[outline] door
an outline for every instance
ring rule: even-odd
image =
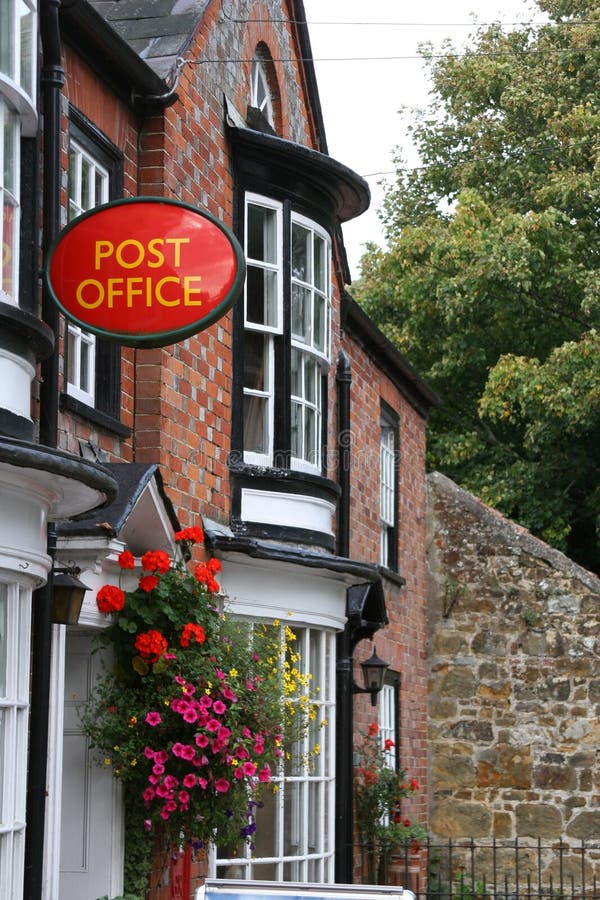
[[[104,769],[98,764],[79,723],[79,712],[89,697],[94,684],[101,671],[101,653],[92,653],[92,634],[74,631],[67,634],[66,646],[61,824],[60,883],[59,900],[95,900],[104,896],[113,897],[122,892],[123,836],[122,809],[119,786],[109,769]]]

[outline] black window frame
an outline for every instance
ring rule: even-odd
[[[95,405],[91,406],[69,394],[67,390],[62,393],[60,399],[61,409],[70,411],[108,430],[127,437],[132,431],[121,423],[121,362],[122,346],[114,341],[109,341],[96,336],[95,345]],[[109,202],[119,199],[123,196],[123,179],[124,157],[120,149],[115,145],[83,114],[71,105],[69,112],[69,150],[72,138],[76,140],[84,149],[106,168],[109,174]],[[67,344],[65,340],[65,373],[67,369]]]

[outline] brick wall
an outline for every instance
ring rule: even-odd
[[[384,582],[389,625],[375,635],[376,653],[401,675],[400,708],[401,766],[421,784],[421,790],[405,802],[403,809],[409,817],[424,823],[427,816],[427,701],[425,587],[425,471],[424,466],[425,422],[393,382],[384,375],[359,341],[346,334],[342,346],[351,361],[352,374],[351,395],[351,428],[352,450],[350,485],[350,516],[351,522],[350,557],[372,563],[378,563],[380,548],[379,504],[380,500],[380,473],[379,454],[380,412],[382,399],[398,414],[400,422],[399,523],[399,573],[407,583],[403,586],[384,576]],[[376,716],[369,699],[358,696],[355,700],[355,721],[362,731]],[[355,679],[363,683],[358,664],[371,654],[371,643],[364,641],[357,647]]]

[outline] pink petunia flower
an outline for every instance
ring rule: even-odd
[[[230,783],[227,779],[223,778],[218,778],[215,782],[214,786],[216,791],[220,793],[225,793],[229,791],[230,787]]]
[[[145,718],[146,723],[153,727],[159,725],[162,720],[160,713],[156,711],[149,711]]]

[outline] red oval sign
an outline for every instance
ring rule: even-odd
[[[227,311],[237,298],[243,286],[245,267],[243,253],[237,240],[221,222],[207,212],[177,201],[151,197],[117,201],[84,213],[65,228],[51,250],[45,268],[47,284],[55,301],[68,318],[93,333],[129,346],[162,347],[205,329]]]

